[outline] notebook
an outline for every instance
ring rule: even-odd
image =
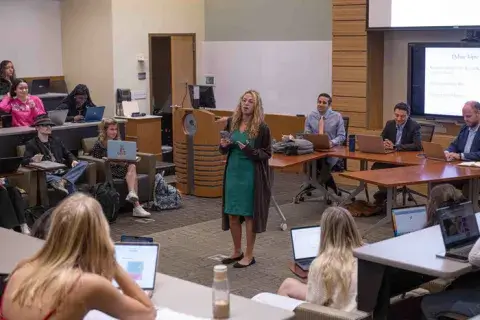
[[[392,222],[394,234],[395,237],[405,234],[423,229],[427,221],[426,206],[422,204],[421,206],[417,206],[392,209]]]
[[[299,227],[290,229],[293,253],[293,257],[295,264],[299,266],[303,271],[308,271],[311,263],[317,256],[319,251],[320,245],[320,238],[321,230],[320,226],[308,226],[304,227]]]
[[[118,264],[123,267],[136,283],[144,290],[153,291],[155,286],[156,271],[159,253],[159,243],[121,243],[115,243],[115,255]],[[114,286],[118,287],[118,284],[113,280]]]
[[[108,140],[107,145],[107,158],[111,160],[130,161],[135,161],[137,157],[136,152],[137,154],[137,146],[136,142],[125,141],[119,140]]]
[[[468,262],[468,256],[474,244],[479,238],[480,234],[475,213],[473,208],[472,201],[459,204],[454,204],[447,207],[439,208],[436,213],[440,221],[440,227],[443,240],[446,251],[436,255],[439,257],[464,262]]]

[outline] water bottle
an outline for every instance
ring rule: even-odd
[[[226,319],[230,318],[230,291],[227,270],[227,266],[223,265],[218,265],[214,267],[214,276],[212,288],[212,297],[213,319]]]
[[[356,148],[356,135],[349,135],[348,138],[348,147],[350,152],[355,152]]]

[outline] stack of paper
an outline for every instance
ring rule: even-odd
[[[473,161],[469,162],[464,162],[457,164],[460,166],[476,167],[480,167],[480,162],[476,162]]]
[[[206,318],[201,318],[193,316],[180,313],[167,308],[159,308],[157,312],[156,320],[210,320]],[[84,318],[84,320],[117,320],[97,310],[93,310],[88,313]]]

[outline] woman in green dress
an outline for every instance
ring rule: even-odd
[[[220,142],[220,150],[223,154],[227,154],[227,163],[225,167],[223,199],[223,217],[222,229],[231,231],[234,248],[232,255],[221,262],[225,264],[230,264],[235,262],[234,267],[239,268],[247,267],[255,263],[253,252],[256,234],[266,231],[266,227],[271,194],[270,171],[268,165],[268,161],[271,156],[271,140],[269,128],[263,121],[264,116],[261,98],[258,92],[250,90],[242,95],[239,103],[231,118],[227,119],[227,126],[225,130],[229,132],[229,137],[223,137]],[[241,247],[242,227],[242,221],[246,221],[246,232],[247,246],[244,254]]]

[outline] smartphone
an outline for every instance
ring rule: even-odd
[[[121,238],[121,242],[127,242],[131,243],[133,242],[148,243],[152,243],[154,242],[153,238],[149,237],[145,237],[133,236],[122,235]]]
[[[223,139],[230,140],[231,138],[231,132],[223,130],[221,132],[220,130],[220,135],[221,139]]]

